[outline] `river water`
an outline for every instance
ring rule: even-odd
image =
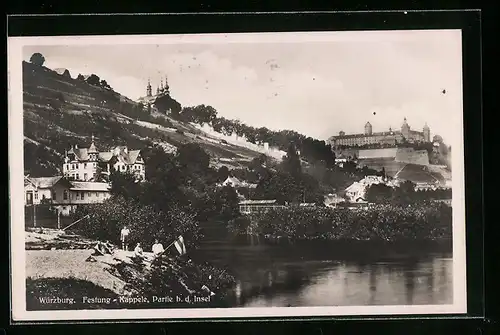
[[[201,257],[216,266],[225,268],[236,277],[237,284],[228,294],[227,305],[234,307],[333,306],[445,304],[453,304],[452,285],[452,256],[448,246],[415,246],[383,247],[364,243],[346,244],[323,242],[313,242],[297,244],[270,244],[256,237],[247,236],[235,238],[218,229],[209,229],[200,248],[194,252],[194,256]]]

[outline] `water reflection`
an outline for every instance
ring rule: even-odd
[[[237,278],[236,286],[227,294],[228,306],[266,307],[277,306],[331,306],[376,305],[439,304],[452,304],[452,261],[450,253],[423,253],[417,256],[410,257],[404,253],[388,254],[378,257],[344,257],[342,253],[329,251],[324,248],[313,249],[302,246],[277,246],[264,244],[255,237],[248,237],[242,241],[208,240],[197,252],[210,259],[214,265],[228,268]]]

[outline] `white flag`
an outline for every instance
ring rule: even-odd
[[[180,255],[182,255],[186,254],[186,247],[182,235],[178,237],[178,238],[174,243],[175,246]]]

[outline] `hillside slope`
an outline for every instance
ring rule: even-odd
[[[126,145],[133,149],[141,149],[154,144],[159,144],[170,150],[183,143],[196,142],[211,155],[213,165],[226,165],[230,167],[243,166],[262,152],[234,142],[230,143],[207,133],[201,129],[189,124],[176,121],[163,114],[156,112],[149,113],[139,104],[110,89],[91,85],[84,81],[61,75],[47,68],[23,62],[23,96],[25,173],[35,176],[51,175],[60,173],[63,152],[75,144],[84,147],[89,146],[91,136],[94,135],[98,150],[107,150],[117,145]]]

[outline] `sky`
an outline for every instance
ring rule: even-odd
[[[198,35],[181,35],[130,37],[73,38],[69,39],[38,38],[36,45],[24,45],[23,58],[27,61],[34,52],[41,52],[46,59],[45,66],[51,68],[67,68],[73,76],[94,73],[109,83],[114,90],[133,99],[144,96],[149,77],[154,91],[162,78],[168,77],[171,95],[184,106],[211,105],[225,118],[236,119],[255,127],[264,126],[274,130],[291,129],[312,137],[325,140],[342,130],[348,133],[362,133],[367,120],[372,124],[374,132],[400,128],[405,116],[412,129],[421,131],[425,123],[429,125],[432,136],[439,134],[450,144],[455,132],[461,127],[462,107],[461,32],[454,30],[384,31],[315,33]]]

